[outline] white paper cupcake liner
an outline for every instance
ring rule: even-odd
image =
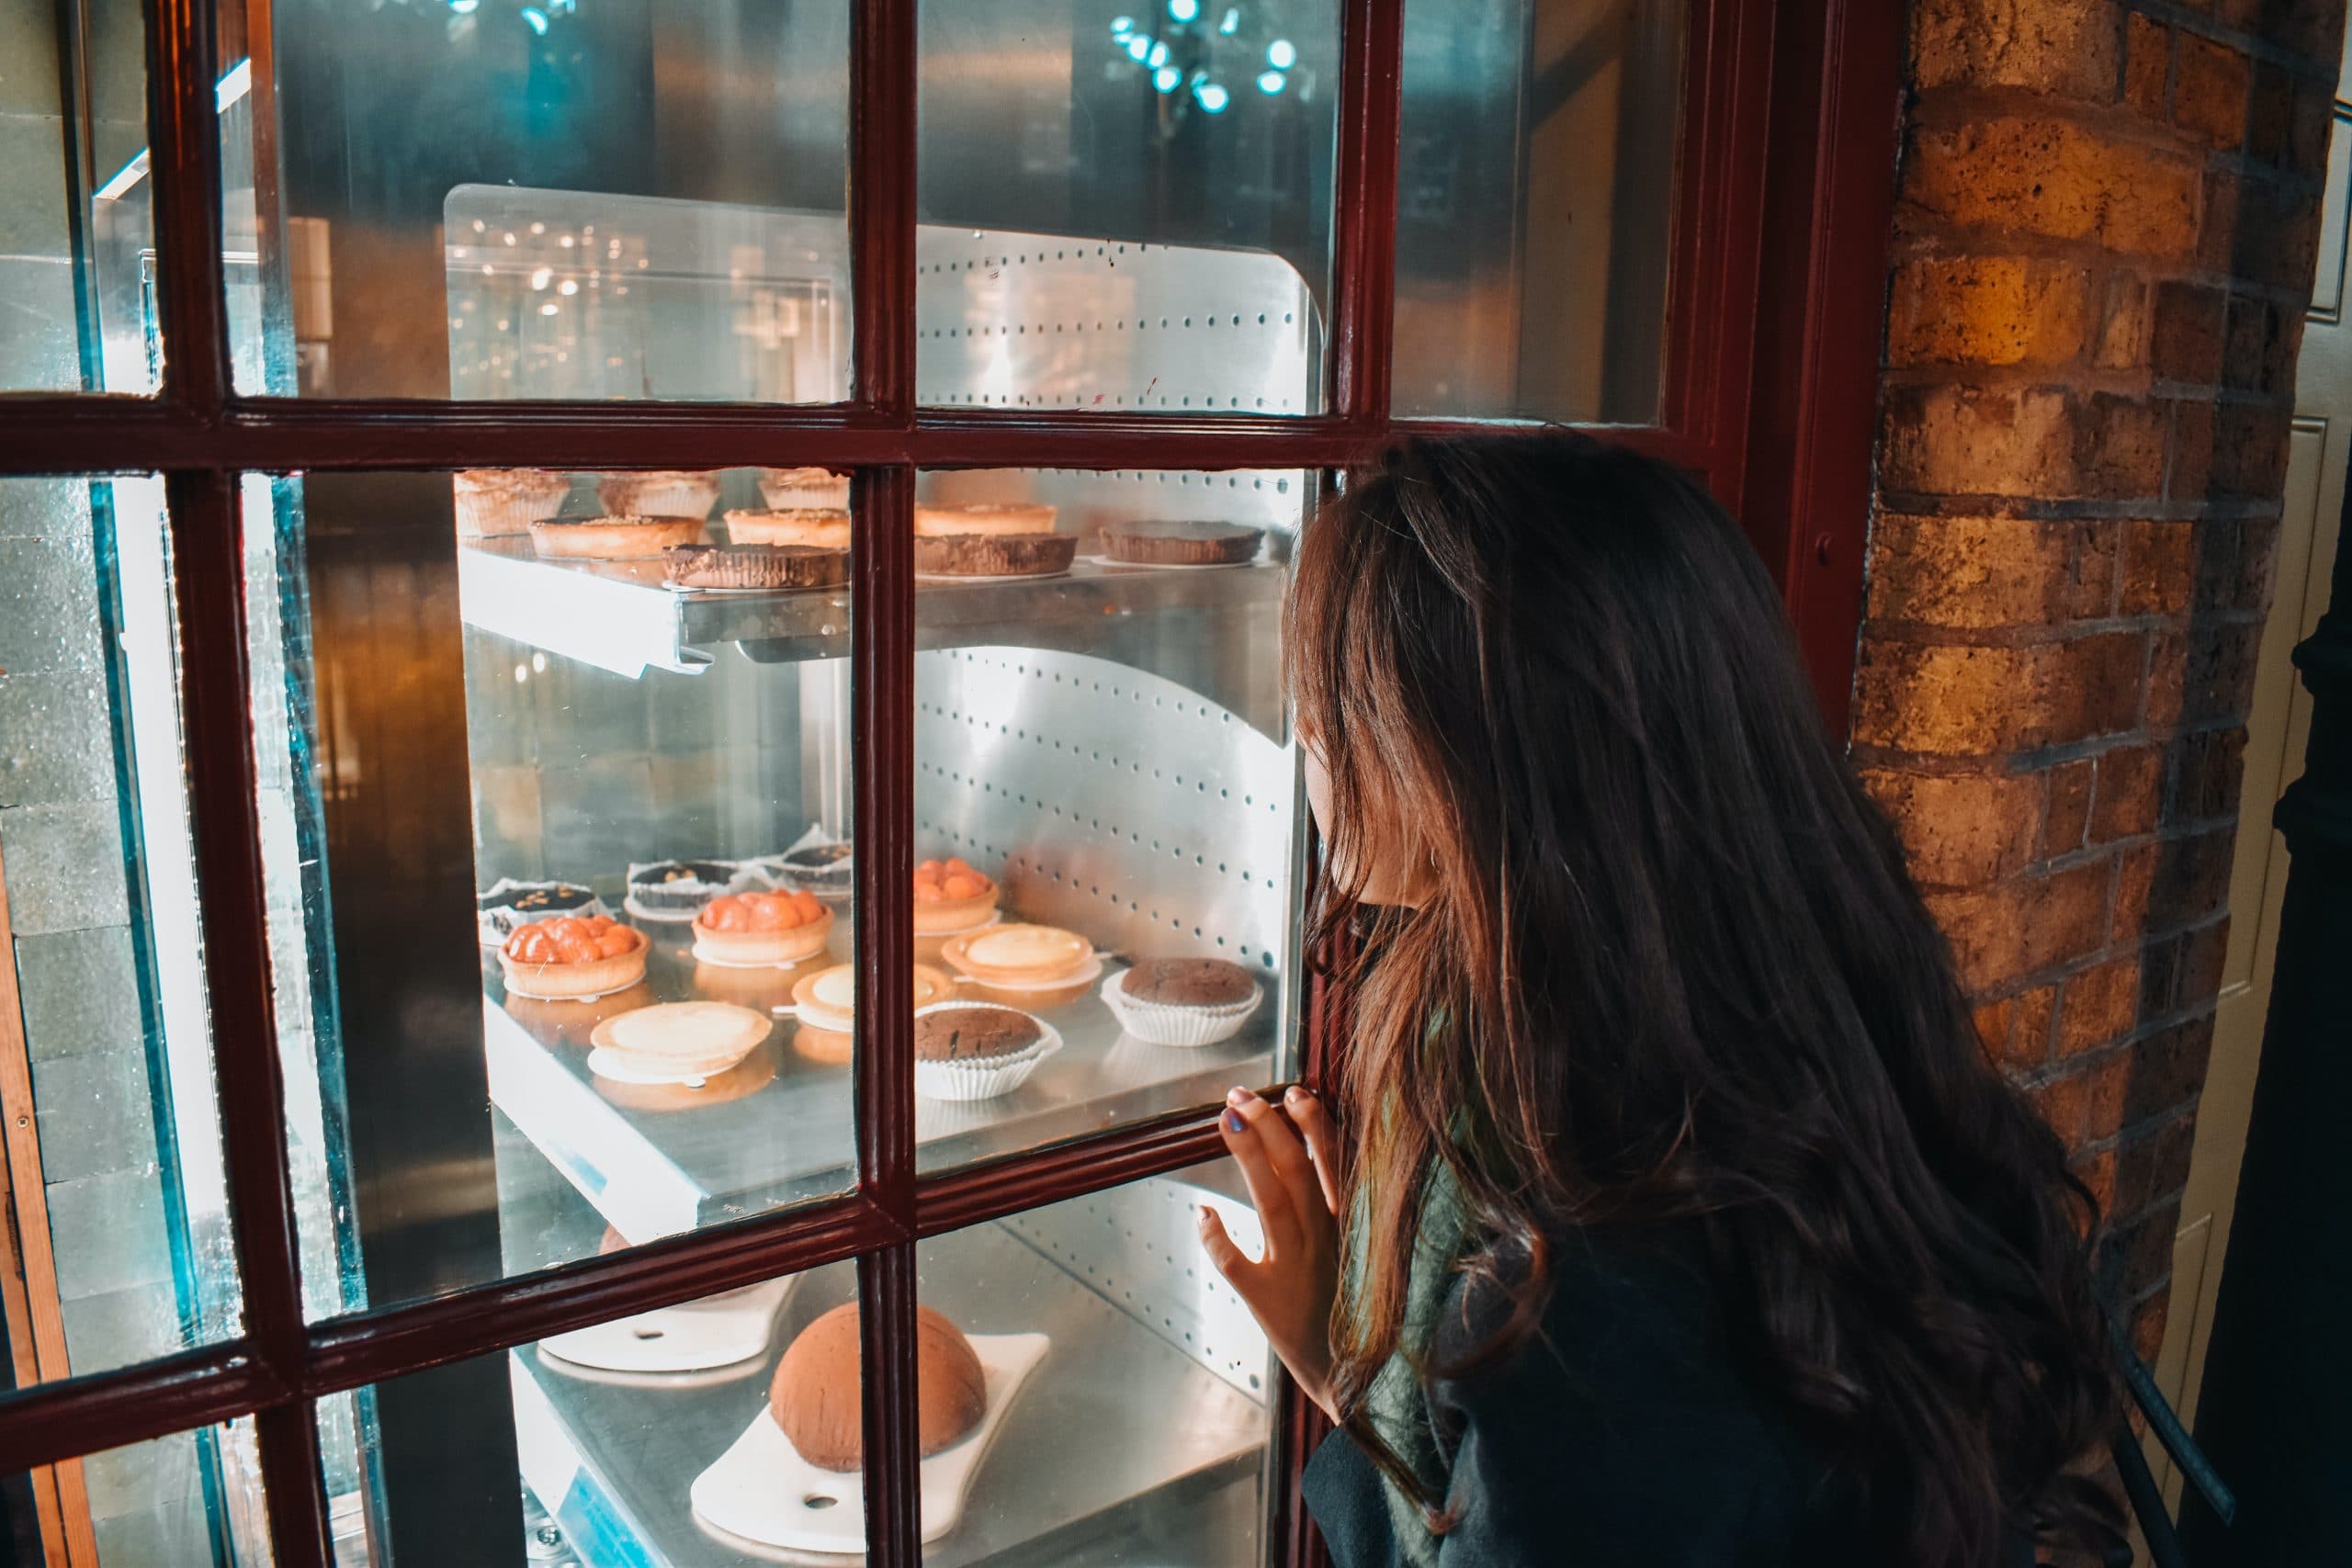
[[[1040,1063],[1061,1048],[1063,1039],[1052,1025],[1031,1016],[1041,1031],[1041,1040],[1023,1051],[1006,1056],[945,1061],[917,1059],[914,1063],[914,1087],[918,1094],[933,1100],[970,1101],[1009,1094],[1024,1083]],[[956,1000],[917,1010],[917,1017],[941,1007],[992,1007],[998,1004]],[[1004,1008],[1000,1010],[1020,1012],[1019,1009]]]
[[[1235,1035],[1263,1000],[1263,987],[1254,985],[1248,1001],[1220,1005],[1166,1004],[1144,1001],[1127,995],[1122,987],[1126,970],[1106,977],[1100,993],[1127,1034],[1151,1044],[1190,1048],[1220,1043]]]
[[[558,516],[567,495],[563,491],[539,494],[514,491],[469,491],[460,487],[455,493],[455,518],[459,537],[486,537],[527,535],[531,524]]]

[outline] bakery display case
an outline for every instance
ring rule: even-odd
[[[0,714],[58,741],[0,770],[0,859],[21,1036],[0,1040],[9,1211],[0,1282],[15,1386],[1,1393],[0,1509],[51,1568],[198,1564],[1216,1564],[1311,1562],[1295,1477],[1317,1423],[1196,1246],[1195,1208],[1252,1229],[1215,1129],[1226,1089],[1337,1074],[1346,1016],[1303,945],[1314,849],[1283,688],[1283,596],[1295,538],[1349,463],[1449,418],[1598,421],[1736,491],[1748,476],[1749,389],[1806,412],[1815,353],[1756,351],[1768,130],[1861,123],[1773,100],[1771,53],[1819,60],[1742,0],[282,0],[122,12],[51,6],[62,292],[25,295],[0,256],[0,302],[46,333],[37,363],[6,363],[0,469]]]

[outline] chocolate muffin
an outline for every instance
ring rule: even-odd
[[[1126,996],[1141,1001],[1161,1005],[1226,1007],[1249,1001],[1257,990],[1257,983],[1248,969],[1226,961],[1208,958],[1165,958],[1140,960],[1121,977],[1120,987]]]
[[[816,546],[749,544],[729,546],[687,545],[670,547],[663,552],[665,581],[674,586],[689,588],[789,590],[837,586],[846,580],[846,553]]]
[[[1262,536],[1261,529],[1205,521],[1138,520],[1104,525],[1102,534],[1104,553],[1111,560],[1134,564],[1214,566],[1247,563],[1257,557]]]
[[[833,1309],[809,1323],[780,1359],[770,1388],[769,1409],[784,1435],[802,1458],[820,1469],[842,1473],[862,1468],[863,1417],[860,1393],[861,1352],[858,1309],[854,1302]],[[957,1326],[933,1308],[916,1306],[918,1447],[924,1458],[953,1445],[978,1428],[986,1411],[986,1374],[968,1339]]]
[[[979,1061],[1014,1055],[1037,1044],[1044,1033],[1036,1020],[1023,1012],[1005,1007],[944,1006],[918,1014],[915,1021],[915,1054],[920,1061]]]
[[[914,540],[916,570],[919,575],[977,577],[1018,576],[1049,576],[1069,570],[1074,559],[1078,542],[1075,535],[1040,534],[920,536]]]

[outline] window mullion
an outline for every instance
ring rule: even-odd
[[[852,27],[849,221],[853,274],[853,395],[857,402],[904,421],[911,418],[915,399],[915,284],[918,23],[916,0],[855,0]]]
[[[901,1243],[861,1258],[858,1273],[864,1394],[864,1482],[867,1532],[867,1562],[875,1568],[918,1568],[922,1559],[919,1418],[917,1399],[916,1268],[914,1245]]]
[[[157,310],[164,350],[161,398],[208,423],[218,418],[229,395],[231,376],[222,237],[220,123],[214,98],[218,75],[212,25],[213,6],[205,0],[147,0],[149,120],[156,262]]]
[[[1331,405],[1334,412],[1351,423],[1384,431],[1389,419],[1402,76],[1404,0],[1343,0],[1340,136],[1335,183]]]
[[[192,840],[204,910],[203,949],[231,1222],[248,1336],[261,1362],[283,1387],[297,1387],[306,1347],[296,1224],[283,1129],[285,1098],[272,985],[249,694],[242,521],[234,474],[177,474],[167,477],[172,575],[177,612]],[[276,1562],[287,1567],[326,1561],[325,1508],[316,1460],[314,1418],[309,1402],[298,1401],[266,1414],[260,1424],[261,1454]]]

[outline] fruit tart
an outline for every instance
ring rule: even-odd
[[[918,935],[939,935],[966,931],[987,923],[996,912],[1000,892],[995,883],[958,857],[925,861],[917,865],[913,874],[914,930]]]
[[[627,988],[644,979],[649,942],[643,933],[601,916],[560,917],[531,922],[517,929],[499,951],[507,989],[521,996],[542,999],[593,998]]]
[[[1001,925],[948,937],[942,946],[942,958],[970,983],[978,998],[1035,1008],[1053,1008],[1085,995],[1102,971],[1102,963],[1086,938],[1064,929],[1037,925]]]
[[[776,892],[726,894],[708,902],[694,920],[694,956],[707,964],[779,966],[801,962],[823,952],[834,923],[834,914],[808,892]]]

